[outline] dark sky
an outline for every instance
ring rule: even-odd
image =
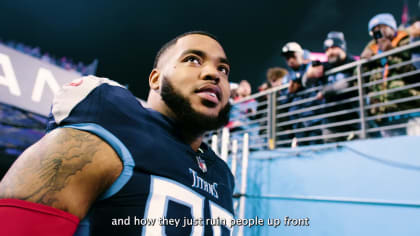
[[[253,86],[253,90],[265,80],[265,73],[268,67],[285,65],[280,53],[282,46],[289,41],[296,41],[311,51],[322,51],[322,43],[327,33],[332,30],[344,31],[349,52],[358,55],[368,41],[367,23],[371,17],[378,13],[391,12],[400,24],[403,1],[393,0],[369,1],[363,0],[341,1],[330,0],[258,1],[222,1],[218,0],[184,1],[164,0],[160,1],[122,0],[75,0],[71,1],[31,0],[2,0],[0,4],[0,37],[4,40],[14,40],[33,46],[40,46],[43,52],[49,52],[59,57],[66,56],[88,64],[95,58],[99,59],[98,71],[97,75],[110,78],[124,84],[129,84],[130,90],[137,96],[144,99],[147,95],[148,87],[147,79],[156,53],[163,44],[180,33],[193,30],[204,30],[215,34],[221,41],[232,64],[231,81],[237,82],[243,79],[249,80]],[[408,0],[410,15],[419,15],[419,0]]]

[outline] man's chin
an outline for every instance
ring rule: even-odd
[[[216,107],[210,107],[204,106],[198,109],[195,109],[193,108],[194,111],[201,116],[210,119],[214,119],[218,118],[220,112],[220,108]]]
[[[329,64],[334,64],[338,63],[339,59],[336,57],[331,57],[333,58],[329,58],[328,61]]]

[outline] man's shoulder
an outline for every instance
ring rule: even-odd
[[[402,46],[410,44],[411,40],[410,42],[410,37],[408,31],[404,30],[399,30],[397,34],[396,38],[398,41],[397,47],[398,46]]]
[[[95,117],[99,118],[109,114],[104,114],[110,111],[114,111],[112,115],[117,115],[118,111],[134,109],[137,108],[143,108],[137,98],[133,95],[123,86],[116,82],[109,79],[92,76],[87,76],[75,80],[70,83],[63,86],[62,88],[54,98],[50,115],[50,122],[52,121],[56,125],[60,125],[64,121],[71,119],[72,123],[79,122],[83,122],[83,120],[91,120]],[[131,108],[123,109],[122,108],[129,106]]]

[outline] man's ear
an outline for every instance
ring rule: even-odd
[[[149,85],[152,90],[159,90],[160,88],[160,71],[156,68],[152,70],[149,76]]]

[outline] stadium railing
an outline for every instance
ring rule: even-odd
[[[400,73],[396,73],[384,79],[370,80],[369,77],[377,73],[384,73],[385,68],[366,70],[368,66],[386,57],[409,51],[414,55],[420,51],[420,41],[373,56],[369,59],[363,59],[326,71],[325,76],[351,70],[353,74],[344,79],[350,86],[342,90],[336,95],[342,95],[346,98],[332,101],[318,100],[314,95],[326,85],[312,87],[291,95],[287,93],[288,86],[276,87],[253,95],[233,103],[233,107],[254,99],[258,103],[256,111],[241,116],[235,119],[241,119],[243,126],[230,132],[230,138],[238,140],[240,146],[243,134],[249,133],[249,150],[260,150],[301,145],[306,145],[350,140],[404,135],[419,134],[420,120],[420,67],[415,68],[420,62],[420,58],[412,56],[410,60],[391,65],[386,70],[391,71],[410,66],[411,70]],[[206,134],[205,141],[211,144],[211,136],[215,134],[222,140],[222,130],[217,130]],[[404,86],[388,87],[394,81],[405,81]],[[377,90],[382,86],[389,88]],[[328,128],[331,132],[325,132]]]

